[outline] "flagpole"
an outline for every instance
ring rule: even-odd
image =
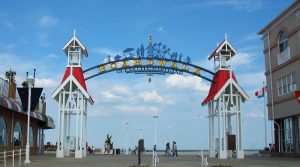
[[[265,147],[267,147],[267,128],[266,113],[266,105],[265,90],[265,84],[263,80],[263,88],[261,89],[263,89],[264,103],[264,119],[265,133]]]

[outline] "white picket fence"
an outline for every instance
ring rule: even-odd
[[[203,167],[207,167],[208,165],[207,156],[205,156],[202,150],[200,154],[201,158],[201,166]]]
[[[26,154],[25,153],[25,149],[18,149],[20,150],[5,151],[0,153],[1,156],[0,156],[0,160],[3,160],[3,163],[4,167],[8,167],[7,166],[11,160],[11,166],[14,167],[15,167],[15,161],[17,158],[18,165],[19,167],[22,166],[22,155]]]

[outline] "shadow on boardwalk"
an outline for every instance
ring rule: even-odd
[[[27,166],[34,167],[127,167],[137,163],[137,156],[127,155],[112,156],[110,155],[90,155],[85,158],[81,159],[76,159],[72,157],[60,158],[56,158],[54,154],[47,154],[43,155],[33,156],[31,159],[31,163]],[[246,158],[242,160],[230,159],[226,160],[208,159],[209,166],[216,165],[229,165],[235,167],[290,167],[299,167],[300,159],[296,158],[279,158],[261,157],[257,157],[251,156]],[[201,167],[201,157],[194,155],[184,155],[177,158],[170,157],[160,156],[160,161],[158,165],[160,167]],[[152,159],[152,155],[142,155],[142,163],[147,164],[151,166]]]

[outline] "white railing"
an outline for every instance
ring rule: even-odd
[[[201,158],[201,166],[203,167],[207,167],[208,165],[207,156],[205,156],[202,150],[200,154]]]
[[[8,81],[0,77],[0,95],[2,95],[8,97],[8,92],[9,88]]]
[[[159,162],[159,159],[156,151],[153,150],[152,163],[152,167],[156,167],[158,162]]]
[[[16,157],[18,161],[18,166],[22,166],[22,155],[25,155],[25,149],[18,149],[20,150],[5,151],[0,153],[3,156],[0,156],[0,160],[4,159],[3,160],[4,167],[7,167],[8,163],[8,161],[10,161],[11,159],[12,163],[11,166],[14,167],[15,167],[15,161]]]
[[[283,52],[279,53],[277,53],[277,65],[279,65],[289,60],[290,58],[290,47],[287,47]]]

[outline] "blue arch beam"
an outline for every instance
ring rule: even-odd
[[[156,74],[179,74],[188,73],[197,76],[206,80],[210,82],[214,82],[211,78],[216,74],[211,71],[188,62],[185,62],[178,60],[164,58],[134,57],[126,57],[126,58],[113,61],[109,61],[105,63],[94,66],[83,71],[83,74],[96,69],[98,72],[95,74],[86,77],[85,80],[88,80],[97,76],[107,73],[115,71],[119,73],[126,73],[145,74],[149,75]]]

